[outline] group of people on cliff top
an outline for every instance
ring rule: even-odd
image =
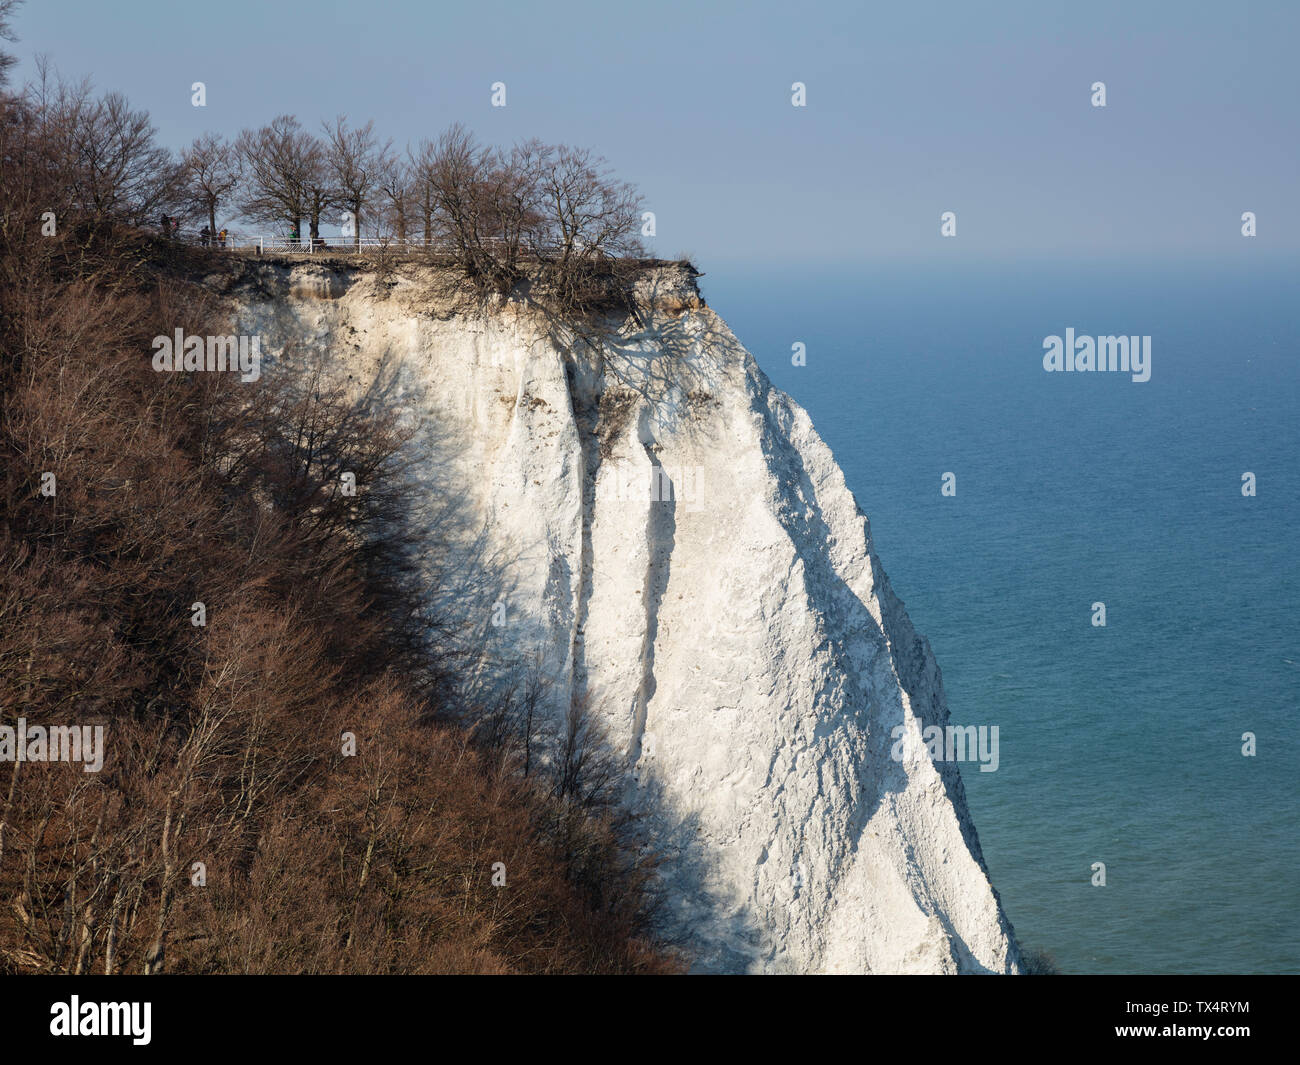
[[[224,227],[215,233],[206,223],[199,232],[199,244],[204,247],[226,247],[228,236],[228,230]],[[160,229],[163,236],[172,240],[181,240],[179,219],[163,214],[160,220]]]

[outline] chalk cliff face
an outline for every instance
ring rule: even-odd
[[[509,585],[492,632],[506,655],[537,655],[551,680],[551,713],[583,699],[634,772],[629,802],[645,804],[651,841],[665,852],[668,929],[694,952],[699,971],[908,973],[1017,972],[1019,952],[985,870],[955,765],[892,758],[890,730],[948,722],[941,678],[927,642],[914,631],[873,550],[869,525],[805,411],[771,384],[717,315],[701,303],[689,272],[665,268],[647,273],[639,288],[648,310],[593,344],[512,303],[466,312],[436,294],[431,274],[410,266],[394,273],[259,263],[234,291],[241,330],[262,335],[265,372],[287,372],[297,356],[321,351],[328,371],[418,421],[438,456],[438,472],[508,562]]]

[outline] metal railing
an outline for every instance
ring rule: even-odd
[[[258,235],[228,238],[228,246],[253,250],[260,255],[268,252],[301,254],[310,255],[331,252],[336,253],[371,254],[387,252],[409,254],[414,250],[438,252],[450,250],[450,246],[442,242],[427,242],[422,239],[400,239],[393,237],[342,237],[294,238],[271,235]]]
[[[207,247],[220,251],[238,251],[260,255],[268,253],[313,255],[326,253],[343,254],[372,254],[390,252],[407,255],[413,252],[432,253],[438,255],[453,254],[456,250],[454,243],[446,240],[426,240],[422,238],[401,239],[387,236],[357,237],[339,236],[297,239],[278,235],[254,234],[237,234],[228,232],[224,243],[217,237],[209,237],[206,242],[198,235],[183,233],[171,238],[187,245]],[[482,240],[483,247],[494,251],[505,249],[506,242],[497,238]],[[530,247],[518,249],[526,257],[539,255],[539,248]],[[552,250],[549,246],[541,250],[542,255]]]
[[[169,235],[169,239],[191,246],[210,248],[219,251],[235,251],[252,252],[259,255],[269,252],[311,255],[327,252],[338,253],[379,253],[390,251],[407,254],[414,250],[437,253],[451,251],[451,245],[444,241],[426,241],[422,239],[400,239],[393,237],[328,237],[295,239],[277,235],[227,233],[224,242],[217,236],[204,237],[199,234],[187,232]]]

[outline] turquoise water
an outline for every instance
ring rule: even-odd
[[[1221,266],[1091,264],[837,270],[818,274],[715,267],[700,283],[706,296],[777,384],[807,408],[870,520],[879,556],[916,625],[933,643],[955,724],[999,725],[1001,765],[993,774],[963,765],[969,800],[990,871],[1023,946],[1050,951],[1063,971],[1078,973],[1300,972],[1300,569],[1296,555],[1300,516],[1300,316],[1295,263],[1260,266],[1237,262]],[[1049,374],[1042,369],[1043,337],[1079,333],[1152,335],[1152,380],[1139,384],[1119,373]],[[790,366],[791,344],[807,344],[808,366]],[[1258,496],[1243,498],[1241,476],[1256,474]],[[957,495],[942,497],[940,478],[955,472]],[[1106,886],[1091,885],[1093,862],[1106,863]],[[1091,625],[1094,601],[1106,605],[1106,627]],[[1257,756],[1242,756],[1244,732],[1256,734]]]

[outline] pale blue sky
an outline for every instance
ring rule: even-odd
[[[1300,252],[1300,61],[1300,4],[1288,2],[899,3],[545,3],[311,2],[252,0],[179,4],[174,0],[30,0],[17,16],[19,80],[32,73],[31,54],[44,51],[62,72],[120,91],[151,112],[165,142],[178,147],[207,129],[230,134],[288,111],[313,128],[336,113],[375,119],[382,132],[404,145],[460,119],[486,140],[506,142],[529,136],[593,146],[642,191],[658,219],[658,253],[693,252],[705,267],[735,262],[827,263],[853,260],[1126,257],[1207,258]],[[1256,211],[1260,234],[1253,242],[1240,236],[1240,214]],[[957,212],[958,237],[939,238],[939,215]],[[792,108],[789,88],[796,79],[807,84],[808,107]],[[1106,82],[1108,107],[1090,106],[1090,84]],[[507,83],[507,107],[490,106],[490,85]],[[191,107],[190,84],[207,85],[207,108]]]

